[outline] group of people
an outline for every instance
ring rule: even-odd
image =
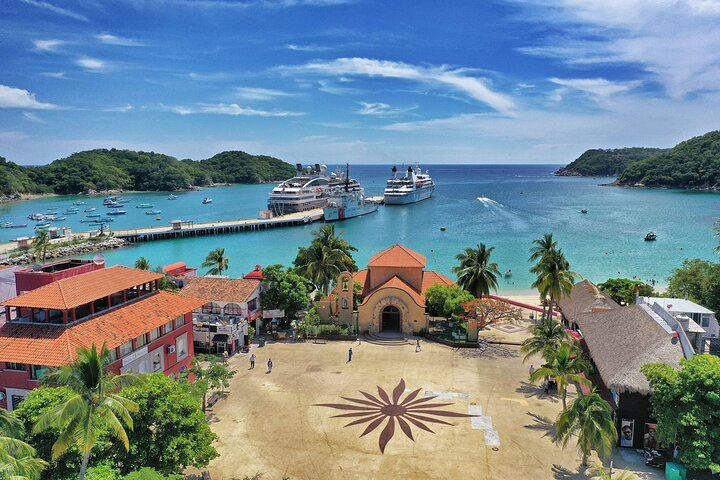
[[[249,358],[250,364],[250,369],[254,369],[255,367],[256,357],[254,353],[252,353]],[[271,373],[273,365],[272,359],[268,357],[267,366],[267,373]]]

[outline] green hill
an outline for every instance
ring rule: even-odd
[[[618,185],[703,189],[720,189],[720,131],[713,131],[701,136],[695,137],[681,143],[669,150],[649,158],[632,163],[622,172],[617,181]]]
[[[43,166],[26,167],[17,165],[0,157],[0,195],[9,196],[20,194],[42,193],[72,194],[112,190],[171,191],[217,183],[261,183],[291,177],[294,173],[294,166],[276,158],[262,155],[258,156],[239,151],[222,152],[206,160],[179,160],[173,157],[153,152],[110,149],[98,149],[76,153]]]
[[[621,174],[630,163],[650,157],[667,150],[653,148],[649,148],[633,147],[634,148],[608,149],[592,149],[585,152],[573,162],[557,171],[555,175],[566,176],[617,176]]]

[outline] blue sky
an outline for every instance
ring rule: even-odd
[[[0,15],[0,155],[20,164],[42,164],[84,149],[108,147],[150,150],[184,158],[203,159],[223,150],[238,149],[305,163],[567,163],[587,149],[632,146],[669,147],[684,139],[720,128],[720,0],[508,0],[504,1],[306,0],[3,0]]]

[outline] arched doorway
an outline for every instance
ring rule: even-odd
[[[386,332],[391,331],[396,332],[400,332],[401,318],[401,313],[399,309],[393,305],[389,305],[383,309],[381,316],[381,324],[382,326],[381,331]]]

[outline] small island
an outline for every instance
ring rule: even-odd
[[[250,184],[263,183],[292,177],[295,170],[292,165],[274,157],[262,155],[253,155],[240,151],[225,151],[203,160],[179,159],[160,153],[113,149],[97,149],[77,153],[41,166],[21,166],[0,157],[0,195],[6,200],[16,200],[28,195],[47,194],[71,195],[113,191],[176,191],[216,184],[241,183]]]
[[[606,150],[598,149],[588,150],[573,162],[557,171],[555,175],[570,176],[616,176],[617,180],[611,185],[635,187],[670,188],[706,190],[720,190],[720,131],[713,131],[704,135],[695,137],[685,141],[670,149],[642,148],[630,148]]]

